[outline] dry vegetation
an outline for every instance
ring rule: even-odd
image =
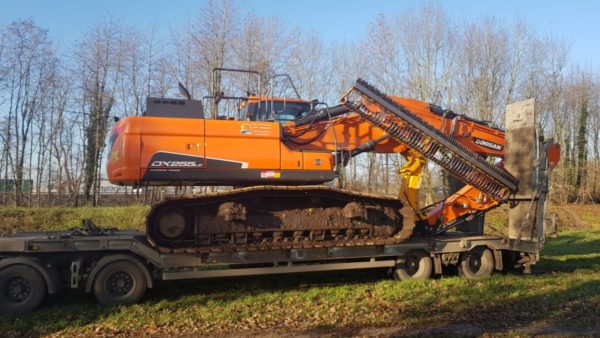
[[[223,279],[199,281],[162,282],[149,292],[140,304],[127,307],[103,307],[96,304],[92,296],[67,291],[50,297],[41,309],[32,314],[0,317],[0,326],[8,336],[29,335],[72,335],[137,336],[141,334],[159,336],[201,334],[215,335],[296,334],[320,335],[324,334],[439,335],[479,335],[487,333],[504,335],[557,334],[594,335],[600,334],[600,248],[600,206],[570,205],[550,208],[559,213],[560,238],[548,240],[540,264],[534,267],[534,275],[498,274],[488,279],[470,282],[453,275],[425,282],[397,282],[389,279],[384,270]],[[122,208],[0,209],[0,224],[17,223],[22,230],[41,230],[37,223],[48,229],[56,229],[77,226],[81,217],[93,217],[99,224],[124,228],[131,224],[142,225],[146,206],[134,206]],[[506,209],[497,209],[488,216],[488,223],[502,232],[506,220]]]

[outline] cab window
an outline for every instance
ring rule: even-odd
[[[306,102],[297,102],[269,101],[267,102],[263,101],[258,104],[254,103],[248,104],[242,111],[242,115],[246,120],[265,121],[278,121],[282,122],[294,120],[307,114],[310,110],[310,103]]]

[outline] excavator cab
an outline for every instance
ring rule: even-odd
[[[227,118],[241,121],[264,122],[277,122],[281,124],[299,119],[307,115],[313,108],[313,102],[302,100],[289,74],[272,74],[267,84],[265,85],[263,76],[267,74],[252,70],[225,68],[214,68],[212,74],[210,95],[205,97],[210,103],[211,116],[219,115],[219,102],[233,100],[239,102],[237,115],[233,118]],[[232,74],[243,77],[247,83],[246,97],[226,94],[220,89],[224,74]],[[295,97],[281,96],[291,92],[295,93]]]
[[[295,120],[304,116],[311,111],[311,103],[303,100],[299,100],[279,98],[267,98],[251,97],[241,103],[240,116],[240,120],[253,121],[277,121],[281,123]]]

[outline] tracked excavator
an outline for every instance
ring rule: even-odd
[[[234,114],[209,119],[204,117],[203,100],[148,98],[147,111],[141,116],[122,118],[114,124],[109,138],[108,178],[114,184],[129,186],[174,186],[215,185],[236,187],[231,190],[187,198],[166,199],[155,205],[148,214],[146,222],[148,238],[160,251],[168,253],[199,253],[299,248],[391,244],[405,242],[414,232],[437,233],[471,222],[493,208],[513,200],[518,191],[519,181],[502,166],[505,143],[505,132],[488,124],[421,101],[387,95],[360,78],[342,97],[338,106],[329,107],[316,101],[255,95],[239,98],[239,110]],[[324,185],[337,177],[340,169],[352,158],[364,152],[400,154],[407,160],[399,173],[402,179],[399,197],[394,197],[353,192]],[[429,161],[435,163],[464,186],[433,206],[421,208],[417,202],[422,171]],[[550,166],[558,161],[558,149],[548,144],[543,148]],[[225,96],[221,93],[209,98],[214,106]]]

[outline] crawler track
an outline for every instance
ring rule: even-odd
[[[163,201],[153,207],[147,216],[147,232],[151,241],[163,252],[186,252],[197,253],[248,250],[264,250],[298,248],[387,244],[403,242],[413,234],[414,218],[412,211],[407,209],[396,198],[351,192],[325,186],[257,186],[190,198],[181,198]]]

